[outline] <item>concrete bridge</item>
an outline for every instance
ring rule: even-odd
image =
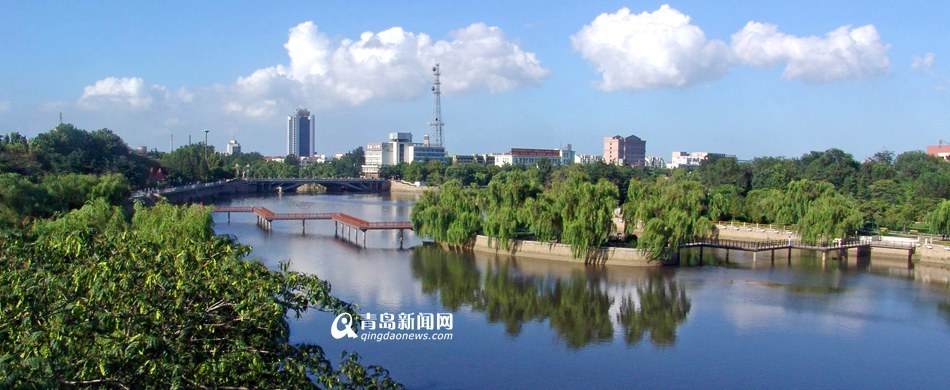
[[[251,179],[229,180],[141,190],[133,192],[131,199],[146,201],[162,197],[172,202],[181,203],[196,203],[203,202],[207,199],[222,196],[231,196],[243,194],[295,192],[300,186],[307,184],[318,184],[326,188],[328,193],[376,193],[389,191],[389,181],[382,179],[366,179],[346,178],[342,179],[324,178],[284,178],[282,179]]]
[[[367,193],[374,193],[383,192],[389,189],[389,184],[388,180],[382,179],[370,179],[348,178],[335,179],[331,178],[279,178],[271,179],[247,179],[246,181],[251,184],[256,185],[261,192],[290,192],[294,191],[301,186],[307,184],[317,184],[326,188],[327,192],[336,193],[346,192]]]

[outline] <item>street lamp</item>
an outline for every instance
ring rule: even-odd
[[[205,158],[207,158],[208,148],[208,136],[209,130],[207,129],[204,130],[205,134],[205,146],[204,144],[205,152]]]

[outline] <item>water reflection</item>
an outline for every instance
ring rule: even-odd
[[[668,346],[675,343],[677,326],[684,322],[691,306],[685,290],[672,279],[650,278],[645,286],[637,286],[638,303],[631,297],[625,297],[621,303],[620,313],[616,316],[624,329],[624,338],[628,345],[636,344],[642,339],[645,333],[649,333],[652,342],[656,345]]]
[[[569,348],[578,349],[593,343],[604,343],[613,340],[616,326],[620,327],[627,345],[637,345],[647,333],[655,345],[672,345],[676,339],[676,328],[685,321],[691,306],[685,289],[668,276],[651,272],[646,280],[638,281],[635,289],[636,295],[626,293],[616,308],[616,299],[607,292],[606,273],[577,271],[566,277],[524,275],[511,262],[500,260],[488,264],[484,272],[478,267],[472,254],[447,252],[431,246],[424,246],[414,249],[411,262],[412,276],[421,281],[423,293],[439,295],[442,305],[455,311],[464,306],[485,314],[488,322],[504,324],[506,332],[513,336],[519,336],[525,323],[546,320],[557,335]],[[612,307],[617,309],[616,315],[611,314]]]

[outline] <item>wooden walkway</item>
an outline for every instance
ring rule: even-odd
[[[257,225],[267,231],[271,231],[273,221],[286,220],[300,220],[305,234],[306,230],[306,220],[334,220],[335,236],[342,235],[354,242],[359,243],[359,232],[363,232],[363,247],[366,243],[366,232],[370,230],[399,230],[400,248],[403,244],[404,230],[413,230],[411,222],[405,221],[382,222],[368,221],[343,213],[276,213],[264,207],[246,206],[216,206],[213,211],[217,213],[227,213],[229,223],[231,213],[254,213],[258,218]]]
[[[847,250],[856,248],[858,257],[869,256],[872,248],[880,248],[908,250],[908,268],[913,268],[912,257],[917,247],[910,243],[903,243],[876,241],[869,238],[851,237],[843,239],[838,239],[831,243],[810,243],[792,239],[783,240],[753,241],[721,239],[698,238],[680,245],[680,248],[700,248],[700,265],[702,264],[704,248],[722,249],[726,250],[726,261],[728,262],[730,250],[753,252],[753,262],[756,259],[758,252],[767,251],[771,252],[771,261],[774,261],[776,250],[787,250],[790,262],[792,249],[822,252],[822,261],[826,261],[828,252],[833,251],[840,253],[842,258],[847,258]]]

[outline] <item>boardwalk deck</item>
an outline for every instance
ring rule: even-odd
[[[360,218],[343,213],[276,213],[264,207],[244,206],[216,206],[213,211],[220,213],[227,213],[229,223],[231,213],[254,213],[258,218],[258,226],[267,231],[272,230],[272,222],[280,220],[300,220],[305,233],[307,220],[334,220],[334,232],[336,236],[343,235],[349,239],[355,231],[357,242],[359,238],[359,232],[363,232],[363,246],[365,246],[367,230],[399,230],[400,247],[403,247],[403,230],[412,230],[412,222],[404,221],[367,221]]]
[[[753,252],[753,262],[758,252],[765,251],[771,252],[771,260],[774,261],[776,250],[787,250],[790,262],[792,249],[822,252],[822,260],[826,262],[828,253],[836,251],[846,258],[848,249],[857,249],[859,257],[869,255],[871,248],[899,249],[908,251],[907,263],[909,268],[913,268],[912,257],[917,247],[912,243],[899,243],[880,241],[875,241],[867,237],[848,237],[850,238],[836,240],[831,243],[808,243],[792,239],[784,240],[760,241],[726,240],[702,238],[696,239],[680,245],[680,248],[699,248],[700,264],[702,264],[704,248],[722,249],[726,250],[726,259],[728,263],[729,250]]]

